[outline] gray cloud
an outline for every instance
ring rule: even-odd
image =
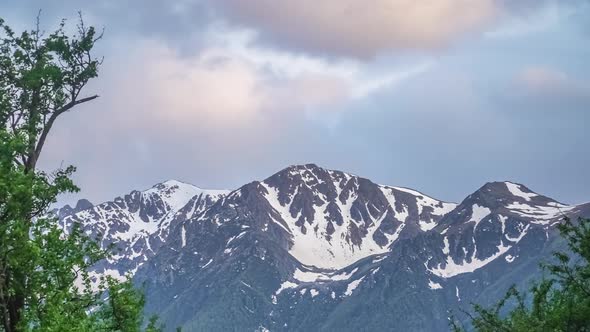
[[[75,11],[82,10],[92,24],[107,26],[107,31],[117,35],[128,34],[132,37],[156,38],[188,54],[198,53],[207,42],[206,35],[212,26],[254,29],[258,35],[257,41],[274,48],[282,48],[290,51],[329,56],[367,59],[392,52],[427,51],[443,48],[469,36],[475,36],[500,24],[503,20],[518,17],[525,19],[532,17],[541,9],[550,7],[569,8],[587,8],[585,0],[430,0],[418,1],[396,0],[381,0],[370,2],[355,0],[302,1],[270,0],[237,1],[229,0],[180,0],[170,1],[148,0],[108,0],[85,2],[78,0],[64,0],[50,5],[44,0],[6,0],[0,7],[10,8],[18,18],[27,17],[32,22],[38,8],[42,9],[45,17],[52,18],[64,17],[75,18]]]
[[[221,0],[212,2],[229,20],[257,30],[261,38],[274,45],[279,45],[302,51],[329,55],[367,58],[392,50],[441,48],[467,32],[481,29],[496,17],[501,9],[494,0],[467,1],[463,0],[429,0],[425,1],[383,0],[368,2],[356,0],[338,1],[273,1],[269,0],[241,1]]]
[[[553,104],[560,104],[564,106],[570,103],[577,104],[585,104],[590,107],[590,82],[579,81],[571,77],[567,74],[557,69],[543,66],[530,66],[517,73],[515,80],[517,96],[538,100],[541,103],[551,102]]]
[[[116,67],[104,70],[102,85],[94,88],[103,91],[103,100],[71,114],[59,125],[50,140],[44,164],[55,168],[62,160],[79,166],[78,182],[87,190],[82,195],[101,200],[134,188],[143,188],[172,177],[205,187],[234,188],[255,179],[261,179],[289,164],[314,162],[324,166],[353,172],[382,183],[412,187],[447,200],[458,200],[488,180],[513,180],[525,183],[538,191],[568,202],[587,201],[590,183],[586,175],[588,156],[583,154],[585,133],[584,124],[588,119],[588,112],[569,112],[566,116],[558,106],[540,115],[535,112],[536,99],[494,99],[489,92],[478,88],[480,78],[458,69],[441,67],[407,81],[397,91],[385,90],[372,98],[349,103],[337,115],[329,113],[328,118],[337,120],[328,126],[319,118],[310,119],[305,113],[291,107],[286,99],[284,108],[260,113],[236,125],[211,122],[207,114],[192,114],[190,118],[173,117],[175,110],[153,102],[150,90],[141,85],[131,86],[132,81],[117,81],[119,68],[133,67],[128,63],[118,63]],[[449,77],[453,77],[453,84],[448,84]]]
[[[100,76],[87,91],[100,93],[99,100],[67,114],[58,124],[49,139],[42,163],[49,170],[63,163],[78,165],[77,181],[83,189],[81,196],[100,201],[174,177],[203,187],[234,188],[255,179],[263,178],[289,164],[310,162],[363,175],[381,183],[413,187],[446,200],[460,199],[486,181],[512,179],[565,202],[587,201],[590,196],[585,142],[589,139],[585,126],[590,120],[587,104],[565,102],[572,99],[559,93],[555,103],[540,102],[538,98],[548,93],[525,93],[521,70],[539,64],[567,74],[567,86],[583,87],[590,71],[582,56],[588,52],[588,44],[561,26],[536,31],[536,39],[522,33],[510,40],[471,39],[448,50],[419,58],[408,52],[405,57],[383,55],[374,60],[342,62],[335,60],[343,56],[366,57],[383,50],[444,44],[466,36],[463,28],[453,27],[425,43],[413,44],[376,40],[358,49],[344,43],[343,39],[311,42],[294,31],[274,28],[275,21],[254,21],[250,13],[238,12],[227,3],[178,2],[176,6],[160,1],[59,1],[48,6],[46,1],[2,1],[0,9],[21,27],[33,21],[37,8],[45,6],[45,17],[75,16],[75,9],[83,9],[92,23],[108,28],[99,50],[106,58]],[[248,41],[233,48],[237,26],[251,26],[260,30],[259,44]],[[303,30],[327,40],[337,28],[310,30]],[[536,9],[523,2],[514,15]],[[471,25],[476,32],[487,27],[487,19]],[[576,21],[587,21],[587,14],[577,14]],[[317,56],[323,52],[338,56],[329,58]]]
[[[431,51],[444,48],[459,40],[475,36],[507,20],[513,19],[526,20],[536,15],[539,10],[551,7],[568,8],[577,8],[585,2],[578,0],[480,0],[476,1],[464,0],[430,0],[418,1],[396,0],[380,0],[368,2],[360,0],[296,1],[255,0],[249,1],[217,0],[209,2],[219,12],[219,16],[226,19],[231,24],[257,30],[259,41],[268,45],[278,46],[295,51],[340,57],[352,57],[367,59],[393,52],[400,53],[414,50],[423,51]]]

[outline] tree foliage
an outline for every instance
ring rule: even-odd
[[[49,173],[37,169],[37,164],[47,138],[56,120],[76,106],[94,100],[98,95],[82,96],[82,91],[90,80],[96,77],[102,60],[92,56],[92,49],[102,36],[92,27],[85,26],[80,15],[76,34],[71,36],[66,33],[66,20],[62,21],[56,31],[46,35],[39,27],[39,19],[35,29],[17,34],[0,18],[0,331],[139,331],[142,325],[143,295],[137,291],[129,280],[121,282],[111,278],[97,278],[89,273],[89,267],[110,254],[82,233],[77,225],[60,226],[55,218],[51,217],[48,210],[60,194],[79,190],[70,178],[75,170],[72,166]],[[150,331],[158,331],[157,321],[152,320],[149,325]]]
[[[471,316],[471,323],[476,330],[485,332],[498,331],[559,331],[570,332],[590,331],[590,219],[579,218],[577,223],[573,223],[570,219],[566,218],[564,222],[558,226],[561,235],[567,240],[571,255],[560,252],[554,253],[557,264],[545,264],[541,265],[550,273],[550,277],[534,284],[531,289],[531,299],[527,301],[526,294],[521,293],[513,285],[503,299],[492,308],[485,308],[479,305],[474,306],[475,316]],[[516,303],[516,307],[503,315],[503,311],[509,302]],[[455,331],[462,331],[457,322],[453,321],[452,326]]]

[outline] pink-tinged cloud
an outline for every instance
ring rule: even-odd
[[[590,83],[578,80],[570,76],[564,72],[558,69],[545,66],[530,66],[521,70],[516,76],[516,82],[522,93],[531,96],[535,96],[546,99],[549,98],[570,99],[570,101],[577,100],[583,100],[590,101]]]
[[[371,75],[364,73],[362,65],[357,63],[331,63],[315,57],[292,56],[286,53],[256,49],[244,49],[231,46],[214,46],[205,48],[198,54],[188,56],[180,54],[172,48],[155,41],[135,42],[132,52],[121,57],[125,73],[122,78],[108,85],[110,97],[126,109],[126,119],[121,119],[130,126],[136,126],[142,123],[158,126],[165,124],[179,128],[193,128],[195,123],[204,124],[213,132],[219,129],[245,127],[248,123],[260,121],[271,114],[320,112],[340,110],[353,100],[364,98],[377,91],[393,86],[402,81],[426,71],[433,65],[430,61]]]
[[[479,31],[500,14],[502,5],[496,0],[376,0],[371,1],[357,0],[324,0],[320,1],[306,0],[291,1],[263,0],[238,1],[230,0],[217,0],[212,3],[232,22],[256,29],[262,38],[277,44],[309,52],[363,58],[368,58],[389,50],[410,49],[430,49],[442,47],[467,33]]]
[[[523,83],[527,88],[536,90],[539,89],[547,89],[556,88],[568,83],[568,78],[566,74],[558,70],[546,67],[538,66],[531,66],[524,69],[518,74],[517,79]]]

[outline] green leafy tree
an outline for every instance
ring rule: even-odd
[[[526,301],[526,294],[522,294],[513,285],[503,299],[492,308],[485,308],[479,305],[474,306],[475,315],[470,315],[472,325],[476,330],[485,332],[498,331],[559,331],[570,332],[590,331],[590,219],[579,218],[577,223],[572,223],[570,219],[566,218],[564,223],[558,225],[560,233],[567,241],[572,254],[571,256],[561,252],[554,253],[557,264],[543,264],[551,276],[535,284],[531,288],[531,301]],[[456,332],[464,330],[457,321],[453,320],[452,327]],[[506,313],[502,314],[508,303],[516,303],[516,307]]]
[[[101,60],[91,54],[95,44],[103,36],[92,27],[85,26],[80,15],[76,35],[67,35],[63,20],[56,31],[46,35],[39,27],[39,19],[35,29],[17,34],[0,19],[0,331],[139,331],[142,325],[143,295],[133,288],[131,281],[119,282],[111,278],[95,280],[88,271],[91,266],[108,256],[109,252],[100,248],[95,241],[85,236],[75,224],[65,230],[59,226],[56,219],[49,216],[48,210],[60,194],[79,190],[69,178],[75,170],[72,166],[49,173],[37,169],[37,164],[50,131],[59,117],[79,105],[95,99],[98,95],[82,96],[82,92],[90,80],[97,77]],[[152,331],[158,330],[154,319],[149,325]]]

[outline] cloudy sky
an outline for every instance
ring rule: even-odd
[[[42,9],[42,26],[49,30],[63,17],[73,24],[79,9],[88,23],[106,30],[95,54],[106,57],[99,77],[88,87],[87,94],[97,93],[102,97],[64,116],[49,138],[41,164],[48,170],[70,163],[78,167],[76,182],[84,189],[80,195],[98,202],[172,178],[207,188],[232,188],[268,176],[290,164],[309,163],[355,173],[379,183],[411,187],[445,200],[457,201],[491,180],[513,180],[566,203],[590,202],[590,2],[573,0],[194,0],[141,0],[52,1],[4,0],[0,2],[0,16],[16,29],[31,28],[38,10]]]

